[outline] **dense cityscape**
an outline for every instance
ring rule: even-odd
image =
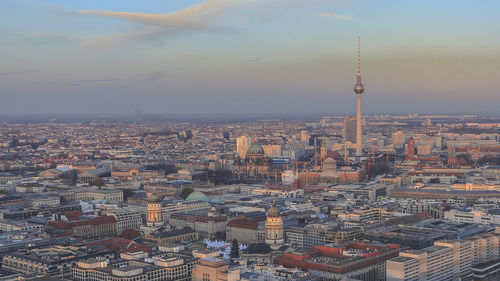
[[[0,281],[175,281],[491,281],[500,280],[500,120],[497,91],[500,42],[496,38],[499,2],[466,4],[461,1],[351,1],[256,0],[116,1],[4,0],[0,5],[0,58]]]
[[[0,190],[0,249],[2,261],[2,280],[31,280],[43,276],[56,280],[448,280],[496,280],[499,265],[500,208],[500,118],[469,115],[378,115],[363,116],[362,155],[356,155],[356,117],[330,116],[316,120],[174,121],[124,123],[101,120],[83,123],[2,123],[0,127]]]

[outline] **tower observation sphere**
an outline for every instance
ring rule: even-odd
[[[364,91],[364,87],[361,83],[357,83],[354,87],[354,92],[357,94],[362,94]]]

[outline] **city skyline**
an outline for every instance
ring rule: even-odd
[[[150,1],[143,1],[139,4],[132,1],[87,1],[80,3],[68,3],[64,1],[2,1],[0,12],[2,19],[0,47],[3,63],[0,67],[1,110],[3,114],[81,113],[88,114],[152,114],[231,113],[260,114],[355,113],[355,98],[352,94],[352,82],[356,72],[356,38],[363,37],[363,64],[364,80],[371,93],[363,98],[363,112],[392,112],[446,113],[494,113],[500,99],[496,93],[495,77],[500,74],[496,66],[500,62],[499,41],[494,35],[499,22],[494,12],[498,2],[486,1],[471,4],[464,1],[401,3],[394,1],[344,1],[262,0]]]

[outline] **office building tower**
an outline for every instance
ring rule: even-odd
[[[241,136],[236,139],[237,153],[241,159],[245,158],[247,151],[250,145],[250,139],[248,136],[244,135]]]
[[[401,150],[404,148],[405,138],[404,134],[402,131],[392,132],[392,140],[393,148],[397,150]]]
[[[307,131],[303,130],[305,131],[301,131],[301,141],[304,142],[305,145],[309,145],[310,136]]]
[[[343,135],[344,143],[350,142],[352,143],[356,143],[356,136],[357,120],[355,117],[349,116],[344,118],[344,122]]]
[[[406,149],[406,159],[410,159],[414,158],[415,154],[415,141],[413,137],[411,137],[408,139],[408,143]]]

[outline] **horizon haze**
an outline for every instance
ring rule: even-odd
[[[293,115],[354,113],[356,97],[352,90],[356,77],[357,36],[361,36],[361,70],[366,90],[362,98],[363,112],[472,113],[496,113],[500,99],[496,84],[500,71],[500,40],[497,35],[500,22],[496,12],[500,7],[499,1],[373,1],[273,0],[122,1],[4,0],[0,5],[0,53],[3,61],[0,67],[0,112],[5,115],[42,114],[126,114],[130,115],[167,114],[274,114]]]

